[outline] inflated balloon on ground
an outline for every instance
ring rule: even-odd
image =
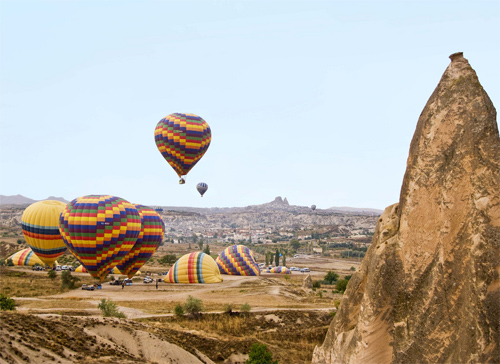
[[[22,230],[27,243],[42,262],[50,266],[52,266],[56,259],[62,255],[67,248],[59,232],[59,216],[64,209],[66,204],[62,202],[54,200],[45,200],[34,203],[27,207],[23,213],[21,220]]]
[[[219,269],[213,258],[206,254],[201,252],[196,252],[194,253],[187,254],[178,259],[176,263],[171,267],[164,281],[166,283],[218,283],[224,281],[219,271]]]
[[[243,245],[234,245],[227,248],[217,257],[216,262],[222,274],[252,276],[256,276],[260,275],[260,270],[257,263],[255,261],[250,249]]]
[[[124,258],[120,260],[116,267],[122,274],[126,275],[131,279],[139,270],[152,256],[160,245],[163,239],[165,230],[165,225],[160,215],[150,207],[142,205],[135,205],[141,218],[142,225],[142,229],[134,246]]]
[[[103,280],[111,270],[133,247],[141,230],[141,219],[138,211],[130,202],[118,197],[107,195],[90,195],[78,198],[68,203],[60,217],[59,226],[61,235],[70,252],[76,257],[93,277]]]

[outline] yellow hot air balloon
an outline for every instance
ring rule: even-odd
[[[165,283],[221,283],[223,280],[218,267],[214,259],[210,256],[201,252],[187,254],[178,259],[176,263],[172,266],[164,280]]]
[[[83,265],[79,265],[75,270],[76,273],[87,273],[87,271]]]
[[[47,200],[34,203],[24,210],[22,217],[22,227],[23,233],[28,244],[36,255],[47,265],[52,266],[56,259],[64,253],[66,246],[59,232],[59,216],[64,209],[66,204],[62,202],[53,200]]]
[[[39,258],[39,257],[35,255],[31,248],[27,248],[22,250],[15,253],[6,259],[5,262],[7,262],[7,260],[11,259],[14,265],[19,266],[32,266],[36,264],[43,266],[45,265]]]

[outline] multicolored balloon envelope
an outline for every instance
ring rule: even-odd
[[[124,258],[117,264],[116,268],[123,274],[128,276],[128,278],[132,278],[139,270],[151,257],[156,251],[163,239],[165,230],[165,225],[159,214],[151,208],[143,205],[135,205],[141,217],[142,225],[142,229],[134,246]]]
[[[252,253],[250,249],[243,245],[234,245],[227,248],[217,257],[216,262],[222,274],[252,276],[256,276],[260,275],[260,270],[257,263],[255,261]]]
[[[273,273],[278,273],[287,274],[291,274],[291,270],[289,268],[282,266],[276,266],[278,267],[274,267],[268,272]]]
[[[141,221],[139,213],[134,205],[121,198],[108,195],[90,195],[75,199],[68,204],[60,216],[59,227],[62,238],[70,251],[82,264],[93,277],[103,280],[111,270],[133,247],[141,231]]]
[[[203,156],[206,152],[211,142],[211,131],[207,122],[197,115],[191,114],[175,113],[167,116],[159,121],[154,131],[156,145],[162,155],[183,181],[181,177],[187,174]]]
[[[66,247],[59,231],[59,216],[64,209],[66,204],[62,202],[54,200],[46,200],[31,204],[23,213],[21,220],[22,231],[29,246],[42,262],[50,266],[64,253]]]
[[[213,258],[202,252],[193,253],[187,254],[178,259],[176,263],[172,266],[164,280],[165,283],[218,283],[224,281],[219,271],[219,269]]]
[[[46,264],[33,252],[31,248],[27,248],[22,250],[15,253],[7,258],[5,261],[6,263],[10,258],[15,266],[32,266],[36,264],[43,266]]]

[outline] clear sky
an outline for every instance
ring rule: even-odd
[[[411,139],[420,113],[450,61],[448,55],[462,50],[497,108],[500,103],[500,1],[492,1],[220,1],[0,1],[0,28],[1,164],[0,195],[21,194],[36,200],[59,195],[69,200],[88,194],[109,194],[147,205],[210,207],[243,206],[268,202],[281,195],[294,205],[341,206],[383,208],[398,201]],[[178,177],[158,151],[154,141],[154,128],[161,118],[175,112],[199,114],[211,125],[212,142],[204,158],[188,173],[186,185],[178,185]],[[201,199],[194,186],[203,180],[210,187]]]

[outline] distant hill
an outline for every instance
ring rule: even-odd
[[[366,213],[371,213],[379,215],[383,213],[383,210],[376,209],[370,208],[363,208],[343,207],[331,207],[326,210],[338,211],[343,212],[347,212]]]
[[[19,195],[10,196],[0,195],[0,205],[28,205],[36,202],[39,200],[33,200],[33,199],[17,194]],[[56,200],[65,203],[70,202],[61,197],[57,197],[51,196],[42,200]]]

